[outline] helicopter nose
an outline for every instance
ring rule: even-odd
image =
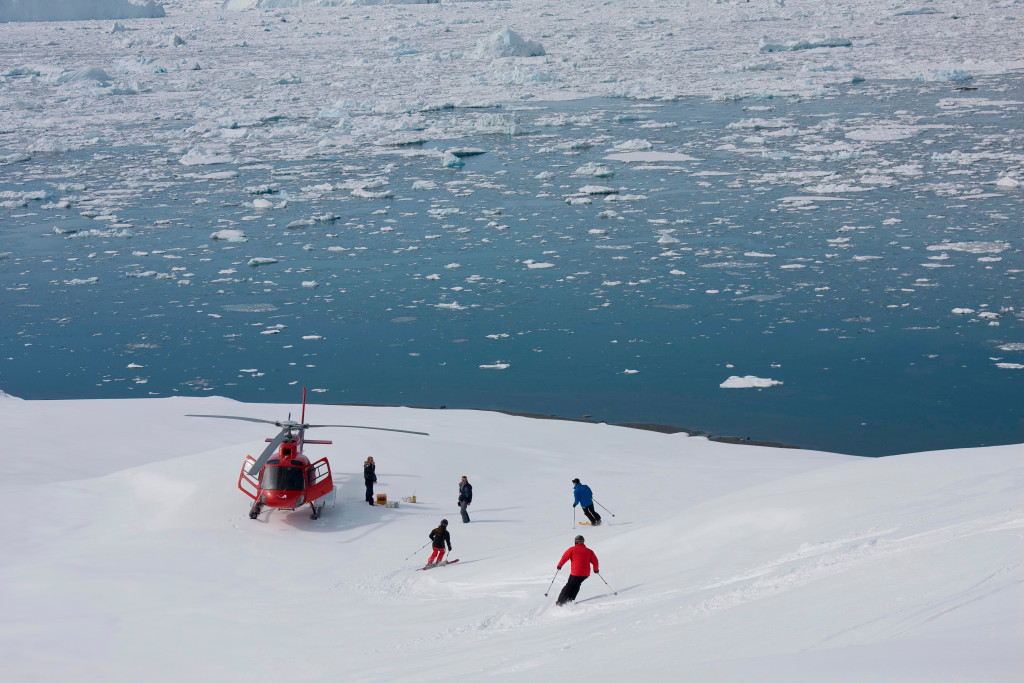
[[[302,492],[294,491],[269,491],[264,493],[267,506],[272,507],[294,509],[297,505],[297,501]]]

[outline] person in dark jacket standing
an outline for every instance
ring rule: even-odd
[[[449,552],[452,549],[449,532],[447,530],[448,521],[444,518],[438,527],[430,532],[429,537],[432,541],[432,552],[426,566],[429,567],[440,564],[445,554],[445,543]]]
[[[462,476],[459,486],[459,493],[458,504],[460,508],[463,523],[471,522],[467,512],[467,508],[470,504],[472,500],[472,486],[468,481],[467,476]]]
[[[592,492],[589,486],[580,483],[579,477],[572,480],[574,485],[574,499],[573,508],[577,505],[581,505],[584,513],[590,521],[592,525],[596,526],[601,524],[601,517],[595,510]]]
[[[591,565],[595,574],[599,572],[598,558],[595,553],[585,546],[583,535],[577,535],[574,540],[575,544],[564,552],[557,566],[559,571],[567,561],[571,563],[570,578],[560,592],[555,605],[561,606],[568,602],[574,601],[577,596],[582,582],[590,576]]]
[[[364,482],[366,487],[365,500],[370,505],[375,505],[373,486],[377,479],[375,473],[375,465],[373,457],[369,456],[364,463]]]

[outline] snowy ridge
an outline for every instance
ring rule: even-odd
[[[240,404],[220,398],[105,401],[19,401],[3,395],[0,426],[40,435],[35,445],[0,463],[6,498],[48,501],[44,515],[31,505],[12,508],[0,536],[5,546],[0,597],[20,628],[5,635],[5,646],[20,653],[13,673],[31,672],[46,679],[115,680],[143,672],[148,680],[248,679],[293,671],[294,657],[252,659],[245,646],[266,635],[267,625],[252,617],[254,600],[268,614],[298,613],[317,626],[316,639],[342,644],[345,662],[300,657],[309,680],[395,681],[415,668],[423,681],[486,673],[488,680],[561,680],[573,673],[597,677],[624,669],[641,675],[742,680],[1014,680],[1019,672],[1020,602],[1024,594],[1024,449],[1014,446],[911,454],[878,459],[715,443],[702,438],[482,412],[312,405],[306,409],[310,420],[429,431],[430,437],[351,430],[321,430],[336,445],[309,447],[331,459],[339,494],[336,509],[315,522],[305,512],[265,514],[258,522],[246,518],[246,498],[232,487],[244,454],[262,447],[262,426],[183,417],[191,412],[277,418],[295,406]],[[575,533],[570,479],[577,476],[593,487],[605,525],[582,531],[601,560],[602,576],[588,578],[575,605],[558,609],[543,595],[555,573],[555,563]],[[415,553],[442,516],[450,519],[456,567],[440,572],[415,572],[427,555]],[[378,490],[396,501],[415,492],[418,502],[391,509],[362,504],[361,461],[372,452],[378,464]],[[459,524],[455,484],[464,473],[474,485],[472,524]],[[311,635],[302,627],[274,631],[281,652],[305,649]],[[129,428],[111,442],[107,425],[112,415]],[[568,578],[565,570],[555,576],[554,591]]]

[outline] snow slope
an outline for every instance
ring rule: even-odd
[[[696,437],[480,412],[309,405],[307,420],[428,431],[429,437],[361,430],[320,429],[334,446],[309,446],[309,453],[330,456],[339,490],[337,507],[315,522],[304,511],[247,518],[247,499],[234,488],[243,455],[262,449],[262,425],[183,417],[187,413],[218,413],[282,419],[295,405],[244,405],[221,398],[39,402],[0,397],[0,426],[9,438],[0,489],[7,503],[0,539],[6,551],[0,560],[0,656],[13,680],[243,680],[281,678],[316,681],[444,680],[468,674],[492,680],[619,680],[628,674],[659,680],[1020,680],[1024,593],[1024,447],[1012,446],[863,459],[826,453],[721,444]],[[601,560],[602,574],[585,582],[577,604],[562,609],[551,603],[568,572],[560,571],[547,598],[556,562],[580,528]],[[420,573],[427,533],[443,517],[450,519],[456,565]],[[597,528],[574,526],[570,480],[576,476],[592,486],[607,524]],[[378,461],[379,490],[393,500],[415,494],[418,502],[393,509],[365,506],[359,467],[369,453]],[[464,473],[475,486],[470,525],[458,523],[457,480]]]

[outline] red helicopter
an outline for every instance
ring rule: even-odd
[[[303,388],[302,414],[299,422],[289,420],[277,421],[237,416],[192,414],[186,416],[217,418],[272,424],[282,428],[275,438],[265,440],[270,443],[257,460],[247,454],[239,475],[237,488],[254,500],[249,512],[250,519],[256,519],[264,507],[273,509],[294,510],[308,503],[311,509],[311,519],[318,519],[329,498],[333,506],[335,491],[329,463],[326,457],[312,462],[302,453],[304,444],[333,444],[328,440],[306,440],[303,435],[306,429],[320,427],[352,428],[388,431],[429,436],[425,432],[355,425],[317,425],[304,423],[307,389]]]

